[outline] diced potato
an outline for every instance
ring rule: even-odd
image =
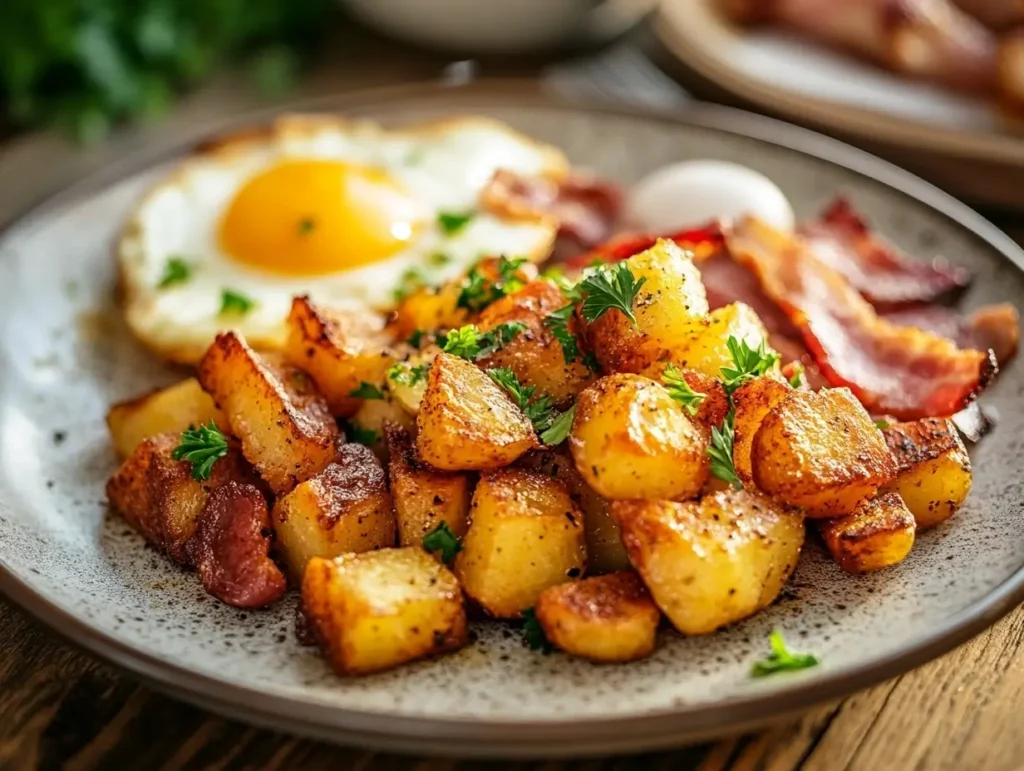
[[[358,675],[388,669],[410,661],[458,649],[467,643],[468,630],[462,596],[458,583],[450,571],[420,548],[397,548],[358,554],[347,554],[331,560],[316,558],[311,560],[303,579],[301,595],[303,609],[311,629],[335,670],[341,675]]]
[[[415,418],[407,412],[394,400],[386,394],[384,399],[365,400],[362,406],[351,420],[352,424],[365,431],[372,431],[374,435],[374,441],[369,445],[382,462],[387,462],[388,455],[384,435],[384,426],[388,423],[394,423],[409,429],[415,428]]]
[[[429,369],[440,350],[435,345],[422,352],[411,356],[390,369],[387,376],[387,383],[388,389],[395,401],[410,415],[414,416],[418,414],[423,394],[427,386]]]
[[[884,437],[897,462],[898,472],[896,480],[885,488],[898,492],[915,518],[918,529],[928,528],[945,521],[957,511],[969,493],[972,485],[972,471],[970,459],[954,423],[949,419],[927,418],[916,422],[895,424],[883,430]]]
[[[233,433],[240,439],[243,453],[277,495],[287,492],[298,483],[315,475],[334,459],[338,428],[325,402],[306,373],[278,362],[270,354],[262,356],[255,353],[235,331],[219,334],[199,364],[197,373],[200,383],[225,413]]]
[[[809,517],[834,517],[852,513],[862,501],[874,496],[878,488],[895,478],[896,464],[881,434],[861,404],[847,388],[834,388],[818,392],[794,390],[780,403],[769,411],[753,439],[751,458],[753,478],[759,488],[787,505],[804,508]]]
[[[466,323],[469,311],[456,305],[462,289],[460,280],[445,284],[441,288],[425,287],[414,291],[399,302],[388,325],[388,331],[398,339],[406,339],[417,330],[430,331],[445,328],[456,328]]]
[[[473,484],[469,474],[460,472],[442,472],[419,463],[415,456],[415,448],[409,431],[393,422],[385,426],[385,432],[389,457],[390,488],[395,502],[395,511],[400,544],[404,546],[422,546],[423,538],[444,522],[457,537],[461,538],[467,531]]]
[[[538,444],[537,436],[530,421],[510,399],[504,390],[475,365],[449,354],[442,353],[434,360],[417,417],[417,448],[421,459],[436,468],[444,470],[463,470],[500,468],[513,462],[524,453]]]
[[[636,571],[628,570],[551,587],[542,592],[535,606],[535,614],[547,638],[552,644],[568,653],[598,662],[626,662],[641,659],[653,652],[661,614]]]
[[[741,490],[710,494],[699,501],[681,503],[664,501],[614,501],[612,511],[622,528],[623,540],[633,563],[657,604],[680,632],[693,635],[708,634],[727,624],[746,618],[774,601],[796,565],[805,536],[803,518],[799,512],[779,506],[759,494]]]
[[[183,564],[192,564],[185,545],[195,531],[197,519],[211,491],[231,481],[247,484],[258,484],[256,476],[237,448],[230,448],[227,454],[213,464],[209,479],[200,482],[191,477],[191,464],[184,460],[173,460],[172,453],[180,442],[180,433],[156,435],[143,440],[106,483],[106,494],[111,504],[135,530],[142,534],[148,543]]]
[[[383,385],[386,371],[402,353],[392,345],[390,336],[385,332],[383,318],[366,312],[329,312],[316,306],[306,297],[295,297],[288,320],[289,336],[284,352],[288,363],[309,373],[326,400],[332,415],[350,417],[360,408],[362,400],[351,395],[363,382],[379,387]]]
[[[751,455],[754,438],[764,419],[771,410],[780,404],[788,397],[792,390],[787,384],[773,378],[758,377],[742,385],[733,393],[732,402],[734,409],[734,435],[733,460],[737,474],[744,483],[753,483],[753,473]]]
[[[293,579],[299,583],[310,560],[314,557],[329,558],[348,553],[369,551],[395,545],[396,527],[392,497],[387,488],[385,473],[375,455],[367,448],[358,444],[344,444],[338,448],[337,460],[315,476],[299,484],[290,492],[278,499],[272,511],[272,520],[280,552]]]
[[[724,421],[730,409],[729,397],[721,381],[717,377],[712,377],[692,369],[679,369],[684,380],[694,392],[704,394],[704,398],[698,406],[697,411],[694,417],[706,425],[720,427]],[[661,365],[650,369],[653,379],[660,383],[664,383],[665,370],[669,365]]]
[[[604,497],[612,499],[672,499],[693,497],[699,492],[708,475],[709,463],[707,454],[709,430],[700,422],[690,418],[659,384],[638,375],[618,374],[603,378],[579,395],[569,445],[577,468],[588,484]]]
[[[818,521],[819,531],[830,553],[844,571],[856,574],[874,571],[899,563],[908,555],[914,543],[916,526],[913,516],[897,493],[889,492],[864,502],[850,516]]]
[[[572,501],[563,485],[555,479],[525,469],[508,468],[482,474],[473,496],[469,528],[453,567],[465,592],[494,618],[516,618],[526,609],[533,607],[540,593],[547,588],[581,576],[587,566],[582,514]]]
[[[127,458],[144,439],[166,433],[180,433],[190,427],[208,424],[211,420],[224,431],[229,431],[227,419],[195,378],[189,378],[181,382],[163,389],[159,389],[140,397],[113,405],[107,413],[107,422],[117,456],[122,459]]]

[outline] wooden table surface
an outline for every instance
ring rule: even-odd
[[[352,768],[361,771],[459,769],[482,767],[484,763],[406,757],[338,747],[248,727],[158,694],[76,648],[0,599],[0,768],[84,769],[159,768],[273,769]],[[624,758],[570,762],[487,764],[497,769],[699,769],[703,771],[790,771],[947,769],[1024,770],[1024,611],[1020,609],[956,651],[915,671],[766,731],[678,751]],[[258,105],[230,73],[206,89],[185,99],[166,123],[123,132],[107,144],[84,151],[68,147],[59,137],[30,135],[0,147],[0,180],[19,180],[0,186],[0,224],[29,203],[89,170],[104,167],[129,149],[169,138],[184,127],[195,128]],[[324,62],[302,86],[298,96],[320,95],[348,88],[424,78],[442,70],[444,58],[413,53],[362,35],[347,41],[342,59]],[[1010,233],[1024,244],[1024,228]]]

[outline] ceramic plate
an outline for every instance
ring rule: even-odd
[[[455,655],[368,678],[345,680],[333,676],[317,654],[297,645],[293,633],[294,597],[262,613],[233,610],[205,596],[193,574],[175,569],[107,510],[102,485],[115,465],[103,419],[107,404],[183,376],[144,353],[128,336],[116,312],[111,244],[130,207],[173,160],[174,152],[157,150],[67,191],[23,218],[0,239],[0,589],[65,636],[171,694],[251,722],[339,741],[450,755],[547,756],[647,749],[679,744],[782,717],[916,666],[969,638],[1013,607],[1024,592],[1024,486],[1018,468],[1024,419],[1020,362],[1004,373],[984,400],[1002,415],[1000,426],[975,449],[975,491],[952,523],[922,535],[910,558],[896,568],[860,579],[842,575],[813,542],[781,600],[770,610],[710,637],[686,639],[664,631],[656,654],[644,662],[611,667],[529,652],[506,626],[479,624],[472,645]],[[487,113],[565,149],[572,161],[627,184],[662,164],[689,158],[723,158],[749,165],[779,182],[801,216],[811,215],[838,190],[845,191],[899,245],[922,256],[941,253],[978,273],[965,305],[1024,299],[1021,253],[1008,239],[963,206],[913,177],[875,159],[813,134],[734,111],[699,106],[675,115],[643,114],[560,103],[523,86],[493,84],[456,90],[402,89],[300,107],[367,115],[395,125],[457,113]],[[751,662],[765,655],[771,629],[781,629],[796,648],[816,652],[824,663],[817,669],[760,680],[747,676]]]

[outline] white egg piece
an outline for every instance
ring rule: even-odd
[[[734,219],[744,215],[755,215],[777,229],[792,231],[796,221],[789,202],[777,185],[761,173],[742,165],[720,160],[696,160],[682,162],[660,168],[644,178],[629,191],[626,204],[628,221],[643,229],[655,233],[666,233],[685,228],[701,226],[716,218]]]

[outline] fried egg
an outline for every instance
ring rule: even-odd
[[[237,329],[256,347],[279,348],[286,334],[285,322],[293,295],[306,294],[327,307],[349,310],[383,309],[393,305],[396,289],[414,275],[434,285],[463,273],[483,256],[500,254],[540,261],[551,251],[558,224],[547,216],[513,216],[479,209],[478,197],[498,168],[560,180],[569,172],[564,154],[487,118],[462,118],[395,131],[327,116],[287,116],[263,131],[228,138],[195,154],[145,196],[124,230],[117,248],[127,325],[146,345],[172,360],[194,364],[220,329]]]

